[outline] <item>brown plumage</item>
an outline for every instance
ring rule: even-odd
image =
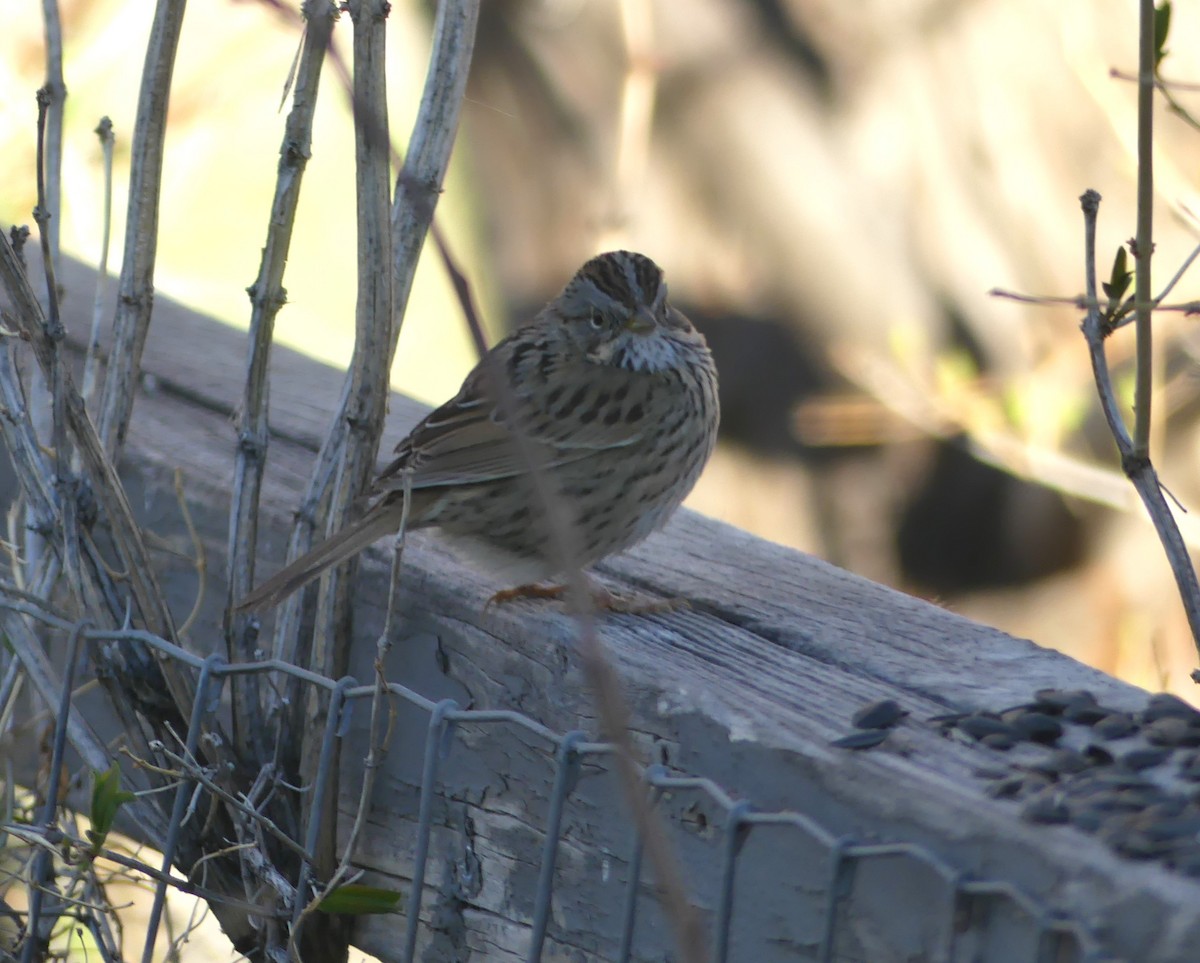
[[[549,577],[563,570],[565,560],[555,558],[544,516],[531,490],[528,454],[532,454],[572,513],[583,567],[631,546],[664,524],[692,488],[714,446],[719,417],[716,370],[702,336],[669,303],[661,269],[643,255],[618,250],[589,260],[536,319],[496,345],[467,377],[457,395],[423,419],[397,447],[395,457],[374,481],[369,508],[359,519],[259,586],[238,605],[244,610],[272,606],[333,566],[400,527],[405,473],[411,482],[409,528],[435,527],[472,562],[505,579],[526,582]],[[496,374],[506,379],[508,403],[488,386]],[[515,445],[511,432],[519,430],[528,444]],[[528,593],[499,592],[497,598]]]

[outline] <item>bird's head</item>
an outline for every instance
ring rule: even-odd
[[[580,347],[589,363],[615,365],[637,371],[660,370],[677,364],[681,340],[690,341],[698,338],[688,321],[668,304],[668,291],[662,270],[646,255],[625,251],[616,251],[595,256],[580,268],[553,304],[572,341]]]

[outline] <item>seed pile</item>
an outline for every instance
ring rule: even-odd
[[[1092,693],[1082,690],[1042,689],[1030,702],[998,712],[953,713],[929,719],[945,736],[1019,755],[1010,763],[980,767],[975,774],[990,781],[988,795],[1022,802],[1022,817],[1034,823],[1065,824],[1096,836],[1118,853],[1129,858],[1158,860],[1189,877],[1200,878],[1200,712],[1169,693],[1152,695],[1144,709],[1132,714],[1101,705]]]

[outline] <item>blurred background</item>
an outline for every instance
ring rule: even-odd
[[[532,315],[591,253],[619,246],[645,251],[665,268],[674,300],[708,336],[722,373],[723,441],[690,506],[1084,660],[1138,684],[1192,696],[1195,653],[1162,551],[1116,464],[1098,409],[1076,309],[1023,304],[989,295],[991,289],[1070,297],[1083,291],[1081,192],[1101,192],[1100,273],[1134,230],[1134,84],[1110,72],[1136,70],[1136,4],[1121,0],[485,0],[463,124],[438,214],[495,335]],[[171,103],[156,287],[235,326],[246,326],[283,130],[285,87],[301,33],[296,17],[254,0],[212,0],[189,6]],[[118,136],[112,263],[120,258],[128,153],[151,6],[130,0],[62,0],[67,95],[61,248],[94,263],[102,240],[101,151],[92,129],[107,114]],[[327,72],[277,329],[279,341],[339,365],[349,358],[354,328],[354,180],[351,116],[337,75]],[[0,1],[0,221],[28,223],[34,202],[35,91],[45,76],[41,10],[19,0]],[[400,340],[393,385],[431,403],[452,395],[473,360],[465,327],[437,257],[426,252]],[[1158,468],[1183,507],[1199,505],[1197,339],[1182,314],[1159,316]],[[1195,201],[1200,134],[1160,104],[1157,126],[1156,292],[1197,244]],[[428,2],[394,0],[389,25],[392,131],[402,150],[423,83],[432,10]],[[1176,5],[1165,76],[1199,81],[1196,5]],[[1123,392],[1131,392],[1132,332],[1109,342]],[[1171,301],[1196,299],[1197,283],[1185,275]],[[343,18],[334,40],[348,52],[350,23]]]

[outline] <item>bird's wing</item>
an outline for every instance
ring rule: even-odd
[[[529,372],[522,371],[520,363],[527,358],[510,339],[498,345],[468,377],[458,395],[428,415],[397,447],[395,459],[382,471],[375,484],[376,495],[401,489],[405,471],[410,471],[413,490],[442,486],[475,484],[523,474],[528,471],[530,453],[545,470],[636,443],[646,431],[645,419],[624,417],[631,411],[639,411],[647,385],[627,385],[622,402],[613,402],[611,389],[604,402],[606,373],[597,366],[579,365],[570,370],[533,369],[537,362],[528,357]],[[527,444],[516,444],[502,405],[488,388],[491,372],[506,372],[515,419]],[[546,386],[546,381],[564,386],[556,393]],[[620,412],[620,418],[611,417],[614,410]]]

